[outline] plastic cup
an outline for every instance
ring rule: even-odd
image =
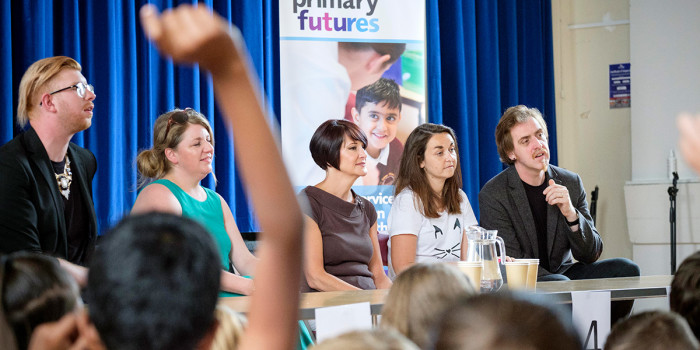
[[[529,263],[525,261],[514,261],[512,262],[505,262],[506,271],[508,288],[513,290],[518,289],[526,289],[528,280],[528,271]]]

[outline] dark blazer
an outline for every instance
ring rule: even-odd
[[[33,128],[29,128],[26,132],[20,134],[0,148],[0,167],[2,175],[0,182],[0,252],[7,253],[21,250],[46,253],[61,258],[67,258],[68,250],[66,227],[63,209],[62,196],[59,191],[53,168],[44,146]],[[71,160],[71,170],[73,174],[73,182],[78,185],[78,192],[74,186],[71,195],[82,195],[83,206],[87,211],[84,216],[88,221],[89,231],[84,233],[88,236],[87,255],[88,259],[94,249],[97,230],[97,224],[92,197],[92,180],[96,171],[96,161],[94,155],[88,150],[70,142],[68,149],[68,156]],[[85,264],[82,260],[74,263]]]
[[[479,201],[481,226],[487,229],[495,229],[505,242],[507,255],[516,258],[539,258],[536,227],[523,184],[514,166],[510,166],[485,184],[479,195]],[[603,243],[594,225],[588,209],[585,190],[579,175],[564,169],[550,165],[547,177],[553,179],[556,183],[567,187],[573,205],[577,210],[580,223],[578,232],[571,232],[566,220],[557,206],[548,205],[547,214],[547,247],[549,251],[549,264],[552,271],[547,271],[540,267],[539,276],[555,273],[560,274],[564,272],[573,264],[572,255],[578,262],[589,263],[595,262],[602,252]]]

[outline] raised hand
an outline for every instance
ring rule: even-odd
[[[142,7],[140,11],[141,23],[147,37],[155,43],[161,53],[171,57],[174,61],[184,63],[198,63],[203,68],[213,73],[237,65],[244,67],[241,57],[242,38],[238,29],[231,25],[227,21],[204,6],[181,5],[174,9],[165,10],[161,15],[155,6],[149,4]]]
[[[696,172],[700,173],[700,113],[694,117],[687,113],[683,113],[678,116],[677,121],[677,125],[680,134],[679,143],[680,150],[685,160]]]
[[[87,313],[81,310],[64,315],[59,321],[44,323],[36,327],[32,334],[28,347],[29,350],[104,350],[105,348],[101,341],[99,336],[93,325],[89,322]]]
[[[549,186],[543,191],[543,193],[548,204],[557,206],[560,210],[563,216],[570,222],[575,221],[578,215],[571,201],[568,189],[565,186],[556,184],[554,180],[550,179],[548,183]]]
[[[290,349],[298,341],[297,322],[301,268],[303,217],[275,139],[268,125],[257,79],[248,64],[248,54],[239,32],[222,18],[203,6],[197,7],[182,5],[159,14],[156,8],[146,4],[141,10],[141,21],[147,36],[153,41],[161,52],[177,62],[197,63],[211,73],[217,103],[232,130],[234,147],[241,177],[254,209],[258,216],[262,232],[255,277],[255,291],[252,296],[248,316],[249,324],[239,349]],[[269,329],[275,329],[275,336],[270,336]]]

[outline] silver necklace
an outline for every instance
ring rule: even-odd
[[[59,174],[55,174],[59,189],[62,195],[67,199],[69,199],[70,191],[70,186],[72,182],[72,174],[70,166],[70,160],[66,155],[65,160],[64,169],[63,173]]]

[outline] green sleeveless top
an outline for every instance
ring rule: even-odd
[[[230,253],[232,248],[232,244],[225,227],[220,196],[213,191],[207,188],[203,187],[207,195],[206,200],[202,201],[197,200],[182,190],[179,186],[167,179],[159,179],[152,182],[166,186],[176,198],[182,207],[182,215],[198,222],[206,228],[213,237],[217,245],[220,256],[223,270],[229,271],[230,261]]]

